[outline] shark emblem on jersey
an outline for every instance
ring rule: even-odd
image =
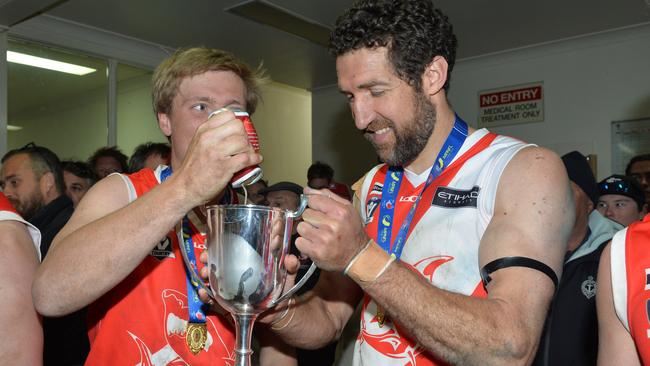
[[[187,314],[187,296],[173,289],[163,290],[162,299],[165,310],[165,334],[161,335],[166,340],[167,344],[160,349],[152,351],[146,343],[135,334],[128,332],[138,348],[140,355],[140,362],[135,365],[140,366],[163,366],[190,365],[182,356],[191,357],[185,343],[185,332],[187,325],[187,320],[182,318],[183,314]],[[226,345],[211,319],[207,319],[208,333],[208,338],[203,351],[208,352],[211,347],[220,347],[226,355],[220,360],[221,364],[231,366],[234,364],[234,353]],[[212,336],[216,334],[217,340]]]
[[[380,327],[376,315],[377,311],[377,307],[376,303],[366,296],[363,305],[361,324],[361,329],[359,337],[361,344],[365,343],[371,347],[374,351],[383,355],[388,358],[399,360],[406,365],[416,365],[419,359],[428,355],[425,349],[402,333],[398,324],[394,323],[388,318],[384,326]],[[431,281],[436,271],[445,264],[454,260],[453,256],[442,255],[424,258],[412,265],[406,262],[402,262],[406,267]]]

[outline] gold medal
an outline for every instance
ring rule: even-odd
[[[386,319],[385,318],[386,316],[381,306],[377,304],[377,307],[376,316],[379,327],[382,328],[384,325]]]
[[[207,339],[207,328],[206,323],[195,323],[189,322],[186,329],[186,337],[185,337],[188,347],[193,354],[196,355],[205,347]]]

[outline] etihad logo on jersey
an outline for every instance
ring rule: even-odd
[[[479,195],[480,187],[476,186],[468,190],[460,190],[448,187],[438,187],[432,201],[432,206],[436,206],[448,208],[473,207],[477,208],[477,200]]]
[[[149,254],[157,259],[162,260],[168,258],[175,258],[175,254],[173,252],[171,239],[167,236],[165,236],[152,250]]]

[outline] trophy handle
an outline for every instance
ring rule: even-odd
[[[305,284],[314,272],[316,268],[316,264],[312,262],[311,266],[299,282],[294,285],[291,289],[277,299],[271,302],[269,307],[272,307],[285,300],[290,297]],[[300,196],[300,204],[297,210],[292,212],[288,212],[287,216],[295,219],[296,218],[302,215],[307,207],[308,201],[308,197],[302,193]]]
[[[184,244],[182,236],[179,235],[179,244],[181,255],[183,259],[185,265],[185,269],[190,277],[191,283],[195,286],[197,286],[205,290],[210,297],[214,300],[215,298],[212,293],[212,292],[204,283],[200,278],[197,272],[196,267],[192,265],[190,261]]]
[[[287,217],[294,219],[302,215],[306,208],[307,208],[308,202],[308,198],[306,195],[302,194],[301,193],[300,198],[299,206],[296,211],[290,211],[287,213]]]
[[[269,308],[273,307],[279,303],[289,298],[305,284],[314,272],[316,268],[316,264],[312,262],[311,266],[305,274],[300,280],[299,282],[294,285],[291,289],[277,299],[270,302]]]

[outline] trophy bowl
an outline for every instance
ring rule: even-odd
[[[233,316],[236,327],[235,365],[239,366],[250,365],[252,328],[258,315],[293,295],[308,279],[316,268],[313,262],[306,275],[288,291],[283,294],[285,280],[287,273],[284,261],[289,252],[292,230],[295,219],[301,215],[307,205],[307,199],[302,195],[299,209],[294,212],[277,208],[252,205],[218,205],[208,207],[208,234],[207,243],[208,251],[209,287],[205,286],[187,260],[187,252],[181,251],[193,281],[203,287],[213,299]]]

